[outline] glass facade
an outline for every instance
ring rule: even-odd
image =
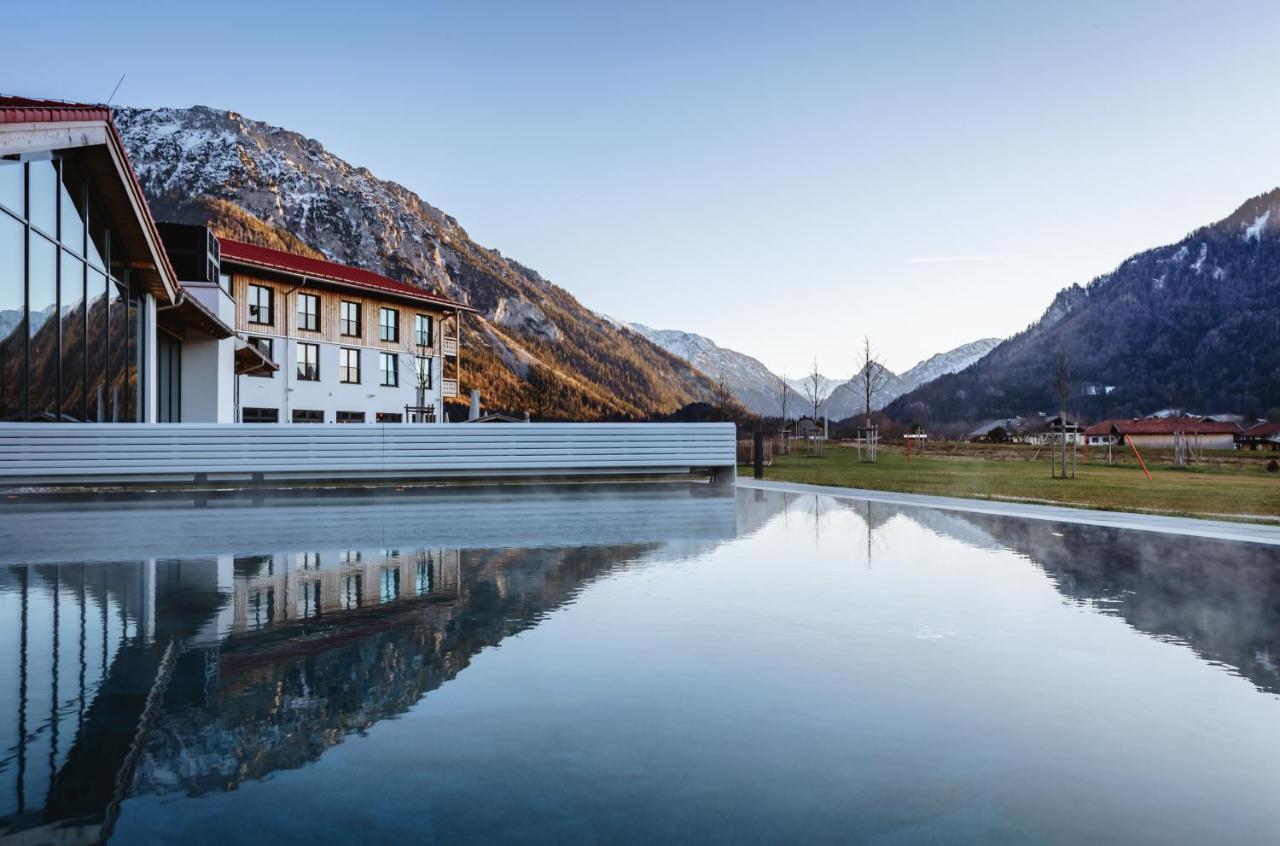
[[[69,153],[44,160],[21,162],[0,159],[0,421],[136,422],[142,415],[142,293],[131,290],[126,256],[75,154]]]

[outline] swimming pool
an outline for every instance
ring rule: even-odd
[[[0,833],[78,840],[107,834],[116,842],[332,841],[723,842],[802,840],[884,842],[1273,842],[1280,762],[1280,554],[1272,546],[745,488],[730,498],[693,484],[277,495],[22,504],[0,513]]]

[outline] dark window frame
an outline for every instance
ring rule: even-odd
[[[400,339],[400,310],[392,307],[382,306],[379,311],[379,337],[381,341],[394,343],[398,343]]]
[[[274,306],[275,292],[272,287],[258,283],[249,283],[247,291],[247,322],[256,325],[274,326]],[[266,292],[266,304],[264,307],[259,300],[262,292]],[[265,311],[265,319],[262,319]]]
[[[342,300],[340,304],[340,318],[339,322],[340,334],[344,337],[351,337],[358,338],[362,337],[362,304],[358,302],[349,300]],[[348,317],[348,307],[354,309],[354,317]],[[354,327],[354,332],[348,330]]]
[[[323,410],[311,409],[294,409],[291,413],[291,422],[294,424],[320,424],[324,423],[324,414]]]
[[[335,422],[339,424],[362,424],[366,422],[366,413],[362,411],[342,411],[340,410],[335,412]]]
[[[434,338],[434,320],[431,315],[420,313],[415,314],[414,338],[416,347],[428,347],[432,346]],[[425,323],[425,330],[422,328]]]
[[[321,324],[321,303],[319,295],[302,292],[298,293],[296,316],[298,330],[303,331],[319,332]],[[303,305],[310,305],[314,307],[308,310]]]
[[[247,336],[246,341],[249,345],[253,346],[268,360],[274,363],[276,362],[274,355],[274,338],[265,336]],[[253,372],[246,375],[255,378],[274,378],[275,371],[268,371],[266,372]],[[262,348],[265,344],[265,350]]]
[[[297,380],[302,381],[317,382],[321,380],[320,353],[320,344],[314,342],[298,341],[297,346]],[[304,356],[304,351],[313,355]]]
[[[399,387],[399,357],[397,353],[384,351],[379,351],[379,385],[383,387]],[[389,361],[390,367],[386,367]]]
[[[279,409],[275,408],[253,407],[243,407],[241,410],[241,423],[279,423]],[[262,417],[264,419],[245,419],[249,417],[257,418]]]
[[[361,357],[359,348],[339,347],[339,381],[343,384],[361,384]],[[348,359],[347,353],[354,354],[354,366],[347,363]],[[354,370],[354,379],[348,378]]]

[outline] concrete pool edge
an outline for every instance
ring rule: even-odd
[[[1086,509],[1025,503],[1006,502],[884,491],[745,478],[739,477],[736,484],[739,488],[792,493],[815,494],[844,499],[854,499],[881,503],[1067,523],[1085,524],[1105,527],[1280,546],[1280,527],[1260,524]]]

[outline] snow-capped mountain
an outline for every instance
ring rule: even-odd
[[[1280,410],[1280,192],[1278,188],[1248,199],[1223,220],[1200,228],[1175,243],[1140,252],[1091,282],[1061,289],[1035,324],[1000,344],[974,366],[958,374],[933,381],[901,397],[885,411],[896,419],[960,425],[991,418],[1018,416],[1061,407],[1051,375],[1059,359],[1066,363],[1069,377],[1068,409],[1089,419],[1138,416],[1166,406],[1209,408],[1256,416]]]
[[[780,415],[780,377],[758,360],[744,353],[720,346],[706,336],[678,330],[659,330],[637,323],[623,324],[667,351],[688,361],[714,381],[723,377],[737,399],[750,410],[763,415]],[[886,383],[873,402],[876,408],[882,408],[902,394],[942,375],[957,372],[971,365],[1000,343],[1000,339],[988,338],[968,343],[920,362],[900,375],[888,371]],[[843,419],[863,411],[864,401],[856,378],[835,379],[822,376],[822,389],[828,396],[823,411],[833,419]],[[804,377],[791,377],[787,381],[796,395],[791,404],[792,413],[803,414],[807,406]]]
[[[639,323],[628,323],[626,327],[672,354],[684,359],[713,380],[723,377],[737,399],[750,410],[759,414],[778,414],[780,379],[760,361],[746,354],[719,346],[709,338],[698,334],[676,330],[657,330]]]
[[[117,108],[113,113],[152,210],[159,219],[211,224],[218,233],[357,266],[433,290],[481,310],[482,318],[466,321],[464,388],[482,387],[486,405],[556,417],[640,416],[672,411],[707,394],[708,381],[685,362],[631,332],[624,332],[580,304],[571,294],[524,266],[474,242],[455,219],[399,184],[387,181],[330,153],[316,140],[231,112],[198,106],[185,109]],[[535,408],[529,377],[535,368],[541,388],[536,394],[547,408]]]

